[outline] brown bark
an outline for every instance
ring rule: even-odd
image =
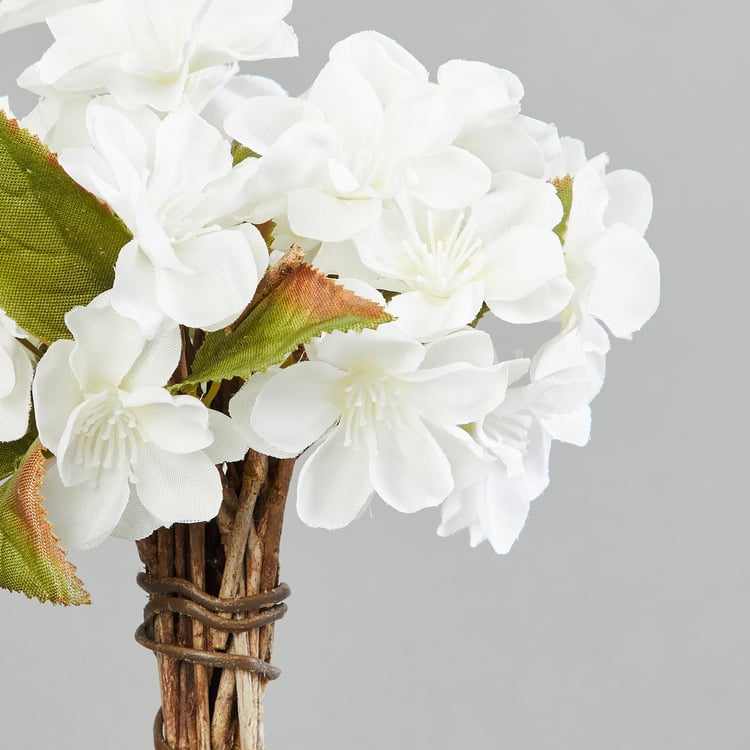
[[[222,476],[225,497],[218,518],[207,524],[176,525],[170,529],[161,529],[137,544],[146,572],[152,579],[182,578],[207,594],[225,600],[273,591],[279,584],[279,551],[284,512],[294,461],[269,458],[251,451],[243,463],[228,465]],[[162,702],[163,740],[154,740],[158,750],[234,750],[263,750],[263,697],[269,678],[258,671],[237,670],[192,662],[157,653]],[[248,612],[213,615],[212,627],[183,612],[185,605],[170,598],[167,612],[157,608],[150,637],[159,644],[174,644],[199,651],[247,656],[270,664],[273,643],[274,623],[260,611],[262,626],[231,634],[219,629],[222,618],[244,620],[254,616]],[[163,607],[165,594],[151,593],[152,600],[162,597]]]

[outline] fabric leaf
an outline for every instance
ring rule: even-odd
[[[566,174],[566,176],[550,180],[556,189],[563,208],[563,217],[559,224],[553,230],[558,236],[562,244],[564,244],[567,232],[573,197],[573,185],[574,181],[572,176]]]
[[[0,111],[0,308],[29,333],[48,344],[57,339],[70,337],[64,322],[64,314],[76,305],[85,305],[102,292],[112,287],[114,279],[114,266],[120,250],[131,238],[129,230],[107,207],[73,181],[64,171],[53,154],[34,136]]]
[[[191,376],[183,385],[249,376],[253,372],[263,371],[284,360],[301,345],[326,332],[374,328],[393,319],[382,306],[357,295],[302,261],[295,250],[267,272],[250,307],[229,334],[222,331],[210,334],[196,356]]]
[[[26,455],[17,473],[0,487],[0,587],[36,598],[43,602],[68,605],[90,604],[90,597],[75,573],[75,567],[67,560],[47,519],[41,494],[46,460],[41,446],[36,442]]]
[[[12,442],[0,443],[0,480],[4,479],[12,474],[16,471],[30,447],[37,437],[36,429],[34,427],[27,435],[20,439]],[[31,421],[32,427],[34,424],[33,417]]]

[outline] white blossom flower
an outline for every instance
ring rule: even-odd
[[[0,33],[44,21],[47,17],[62,10],[95,1],[93,0],[0,0]]]
[[[473,426],[471,431],[477,441],[494,459],[489,469],[478,475],[471,485],[453,493],[441,507],[442,522],[437,532],[443,537],[468,528],[472,547],[488,539],[496,553],[506,554],[518,537],[527,519],[531,502],[542,494],[549,484],[549,454],[553,439],[581,446],[587,443],[590,435],[591,417],[589,403],[599,390],[604,374],[604,358],[609,347],[608,337],[594,321],[589,322],[599,330],[587,333],[587,340],[597,342],[600,348],[584,352],[578,329],[572,329],[541,349],[531,363],[530,384],[509,388],[503,402],[483,419]],[[528,359],[506,363],[511,384],[523,376],[529,364]]]
[[[133,109],[146,104],[164,113],[177,107],[191,78],[207,68],[231,62],[292,56],[297,54],[297,40],[291,28],[282,20],[291,10],[292,0],[116,0],[103,0],[62,11],[47,19],[55,41],[39,62],[22,74],[19,84],[43,95],[52,87],[62,95],[111,93],[122,107]]]
[[[378,286],[403,292],[390,301],[389,311],[397,317],[399,327],[412,336],[425,339],[453,330],[472,322],[485,301],[494,314],[511,323],[530,323],[552,318],[564,309],[573,293],[559,240],[553,230],[562,217],[561,204],[552,185],[518,174],[506,173],[493,192],[481,199],[473,208],[451,211],[432,209],[404,194],[387,206],[380,223],[358,234],[355,242],[361,261],[381,278]]]
[[[104,294],[85,308],[75,308],[66,315],[66,322],[76,341],[55,341],[39,363],[33,387],[35,412],[41,443],[56,456],[47,467],[43,491],[47,510],[57,535],[68,548],[91,548],[112,533],[131,539],[143,538],[161,525],[211,520],[217,513],[223,496],[216,464],[241,458],[247,446],[229,418],[208,408],[191,396],[172,396],[164,387],[177,365],[181,350],[181,338],[177,327],[169,328],[155,339],[147,340],[136,323],[115,313]]]
[[[249,302],[268,263],[267,245],[254,225],[239,222],[234,214],[243,201],[242,191],[249,172],[240,165],[233,169],[231,148],[218,131],[189,109],[180,109],[161,120],[146,108],[128,116],[97,101],[89,107],[89,130],[94,148],[65,150],[59,160],[73,178],[107,202],[133,232],[134,239],[123,248],[118,258],[112,303],[117,311],[138,321],[146,333],[153,334],[165,320],[207,330],[217,330],[234,320]]]
[[[360,230],[379,221],[384,199],[391,198],[406,186],[428,205],[446,209],[462,207],[483,195],[490,188],[490,170],[477,158],[451,144],[460,130],[460,115],[451,108],[451,101],[437,85],[429,82],[427,71],[395,42],[372,31],[352,36],[333,47],[329,60],[303,99],[268,96],[255,97],[238,106],[225,123],[228,134],[261,155],[253,185],[255,220],[262,222],[286,211],[291,229],[299,236],[329,242],[349,240]]]
[[[30,353],[18,340],[26,335],[0,310],[0,442],[9,442],[23,437],[27,433],[31,403],[31,386],[33,375],[33,367]]]
[[[87,93],[75,95],[62,95],[52,86],[42,88],[37,86],[37,93],[43,93],[37,104],[22,121],[22,126],[35,134],[55,153],[65,149],[92,146],[87,124],[87,111],[93,99],[117,109],[118,105],[111,95],[95,97]],[[237,76],[237,65],[227,65],[208,68],[189,76],[179,107],[187,107],[202,115],[205,120],[221,129],[226,112],[221,119],[206,117],[206,112],[214,99],[221,96],[221,92],[234,79],[259,78],[248,76]]]
[[[370,331],[329,334],[310,350],[311,361],[253,376],[230,403],[230,412],[255,449],[277,456],[295,456],[313,444],[300,471],[297,494],[299,515],[308,525],[333,529],[343,527],[359,516],[374,491],[388,504],[404,513],[438,505],[458,486],[464,486],[475,478],[485,460],[484,453],[459,425],[477,420],[497,406],[505,394],[506,378],[504,370],[493,365],[494,354],[489,336],[479,331],[461,331],[426,347],[389,326]]]
[[[576,294],[571,306],[571,314],[592,316],[604,322],[613,335],[628,339],[647,322],[658,307],[660,281],[659,262],[643,236],[650,221],[652,210],[652,196],[649,184],[640,173],[629,170],[620,170],[605,174],[608,158],[604,153],[586,162],[582,143],[573,139],[563,139],[564,155],[550,166],[551,176],[558,178],[572,177],[572,204],[564,235],[564,248],[569,277],[576,288]]]
[[[547,163],[559,156],[561,148],[556,128],[551,125],[520,114],[524,89],[519,79],[508,71],[478,61],[452,60],[439,67],[437,78],[440,85],[453,100],[455,109],[463,115],[462,128],[454,144],[480,157],[496,176],[506,171],[518,172],[531,177],[544,178]]]

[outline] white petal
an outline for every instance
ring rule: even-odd
[[[330,52],[330,60],[344,60],[354,65],[361,74],[365,76],[377,93],[381,101],[386,101],[405,84],[416,82],[427,82],[429,73],[424,66],[407,51],[392,39],[374,31],[367,31],[354,34],[335,44]]]
[[[364,76],[350,63],[344,60],[335,59],[328,63],[320,73],[307,94],[308,100],[319,106],[324,113],[328,122],[334,126],[344,149],[357,149],[364,143],[380,138],[384,128],[383,107],[374,89]]]
[[[197,192],[232,169],[232,158],[230,145],[217,130],[190,109],[183,108],[167,115],[158,129],[152,177],[149,181],[149,192],[153,195],[162,196],[166,199],[179,194],[187,188]]]
[[[646,178],[638,172],[630,170],[617,170],[607,175],[605,181],[610,197],[609,203],[604,214],[604,222],[608,226],[618,223],[624,223],[642,234],[646,231],[651,219],[653,207],[653,198],[650,185]]]
[[[388,306],[388,312],[397,318],[396,325],[408,335],[421,340],[426,340],[448,333],[472,322],[481,309],[484,296],[484,283],[476,282],[460,288],[449,297],[436,296],[424,291],[412,291],[396,296]]]
[[[417,197],[427,204],[436,208],[447,209],[461,208],[477,200],[490,189],[491,175],[484,163],[467,151],[453,147],[448,147],[429,155],[416,158],[408,163],[414,175],[412,190]]]
[[[82,403],[84,396],[70,366],[70,358],[75,346],[74,341],[60,340],[53,343],[38,365],[33,385],[33,395],[36,422],[41,443],[56,455],[58,453],[59,443],[72,412]]]
[[[0,399],[0,442],[7,442],[23,437],[27,432],[31,402],[31,387],[33,375],[33,369],[30,356],[20,343],[5,330],[0,330],[0,367],[3,371],[3,395]]]
[[[487,282],[487,299],[488,303],[494,300],[514,300],[522,298],[538,289],[548,281],[558,278],[566,278],[567,274],[562,247],[557,237],[553,232],[543,230],[533,226],[523,225],[512,229],[487,248],[489,263],[484,277]]]
[[[411,383],[413,387],[410,392],[411,398],[421,416],[437,424],[459,425],[474,422],[485,416],[499,405],[505,396],[508,374],[507,369],[500,365],[482,369],[460,363],[456,363],[434,370],[421,370],[414,374],[403,376],[404,381]]]
[[[83,391],[93,393],[119,386],[142,351],[145,341],[143,334],[137,323],[122,316],[109,306],[76,307],[65,315],[66,324],[75,338],[75,347],[70,357],[70,364]]]
[[[608,161],[607,154],[601,154],[586,163],[582,169],[575,175],[573,185],[573,196],[566,235],[566,254],[575,254],[579,248],[598,236],[604,229],[604,216],[609,200],[609,195],[605,180],[605,172]]]
[[[427,156],[437,151],[444,153],[446,148],[453,142],[460,129],[461,123],[461,113],[454,108],[450,99],[439,87],[433,84],[416,86],[412,84],[386,109],[385,138],[397,159],[410,159],[414,157]],[[418,121],[419,127],[414,126]]]
[[[146,341],[143,349],[128,373],[122,381],[121,386],[123,390],[131,391],[143,386],[164,386],[172,376],[176,369],[180,359],[182,348],[182,338],[179,327],[173,325],[169,325],[154,338]]]
[[[250,421],[252,430],[262,436],[264,440],[284,451],[300,453],[321,437],[332,425],[341,414],[337,387],[343,376],[342,372],[324,362],[302,362],[281,371],[267,383],[256,399]]]
[[[214,439],[212,444],[203,451],[214,464],[220,465],[225,462],[232,462],[242,460],[249,449],[249,443],[236,421],[224,414],[209,408],[209,427]]]
[[[131,241],[121,251],[116,264],[112,303],[114,309],[122,315],[137,322],[144,335],[151,337],[156,333],[165,320],[165,315],[160,306],[159,298],[156,288],[156,277],[154,267],[135,241]]]
[[[220,476],[215,466],[205,454],[201,452],[184,455],[177,455],[142,445],[134,471],[137,480],[135,488],[140,501],[147,510],[166,527],[176,523],[187,523],[209,521],[217,515],[222,501],[222,488]]]
[[[259,280],[259,271],[256,266],[253,243],[264,243],[258,231],[253,229],[253,235],[243,229],[212,231],[179,244],[179,258],[194,272],[187,274],[169,269],[156,268],[156,285],[162,308],[175,321],[188,326],[215,331],[233,321],[247,305],[253,296]]]
[[[589,442],[591,430],[591,407],[587,405],[569,414],[549,416],[541,419],[543,425],[545,429],[553,439],[582,447]]]
[[[562,205],[552,184],[513,173],[504,173],[497,179],[494,191],[482,199],[474,209],[472,214],[482,229],[482,234],[486,241],[490,241],[520,224],[526,224],[549,230],[554,229],[563,217]]]
[[[208,425],[208,410],[199,400],[190,396],[171,396],[162,390],[166,397],[165,401],[148,403],[136,407],[123,398],[123,405],[132,411],[145,440],[161,450],[177,454],[193,453],[204,449],[212,443],[213,437]]]
[[[353,370],[361,368],[363,364],[375,363],[385,371],[393,373],[405,373],[412,372],[418,368],[424,359],[424,350],[419,342],[390,327],[382,327],[376,330],[366,329],[360,332],[351,331],[346,333],[336,332],[324,336],[317,348],[317,357],[330,363],[340,370]]]
[[[450,463],[455,489],[460,491],[478,482],[482,476],[488,472],[494,461],[471,437],[464,429],[457,427],[429,424],[426,425]]]
[[[660,274],[658,261],[645,239],[635,230],[621,223],[610,228],[596,243],[588,258],[597,270],[584,307],[587,313],[602,320],[615,336],[626,338],[639,329],[649,320],[658,307],[660,296]]]
[[[451,468],[447,458],[434,438],[417,417],[404,419],[405,425],[394,431],[383,426],[376,425],[377,453],[370,458],[370,477],[376,492],[387,503],[401,512],[414,513],[424,508],[438,506],[450,493],[454,487]]]
[[[293,125],[302,121],[324,122],[322,111],[315,104],[298,98],[275,96],[255,96],[239,104],[226,119],[224,126],[227,132],[236,140],[261,155],[266,154]]]
[[[270,445],[266,440],[253,429],[251,421],[252,412],[258,395],[270,380],[275,377],[279,370],[275,368],[267,372],[253,374],[230,401],[229,410],[231,418],[241,432],[246,442],[253,450],[271,456],[281,458],[292,458],[298,455],[299,451],[282,451],[278,447]]]
[[[63,486],[58,471],[58,463],[53,459],[47,463],[42,491],[45,507],[54,532],[65,549],[85,549],[95,546],[109,536],[119,521],[125,508],[129,494],[127,476],[101,471],[98,484],[85,483],[70,487]]]
[[[492,338],[486,332],[473,329],[466,329],[438,339],[425,347],[425,358],[421,369],[436,368],[457,363],[464,363],[473,365],[477,367],[491,367],[495,362],[495,353]]]
[[[463,491],[456,491],[449,496],[441,506],[441,522],[436,534],[442,537],[446,537],[468,528],[477,521],[477,488],[473,487]]]
[[[290,225],[293,231],[303,237],[308,237],[324,241],[337,242],[350,239],[360,231],[378,220],[382,210],[382,203],[378,198],[342,199],[328,193],[313,189],[299,189],[290,193],[288,197],[288,214]]]
[[[309,526],[330,529],[342,528],[352,522],[366,505],[374,490],[369,475],[369,454],[364,446],[356,447],[352,445],[344,446],[344,430],[336,427],[323,442],[312,450],[304,461],[299,476],[297,492],[297,512],[302,521]]]
[[[521,478],[511,479],[506,476],[504,467],[499,461],[487,481],[485,501],[479,504],[479,515],[482,528],[496,553],[507,554],[519,536],[528,516],[530,505],[530,501]]]
[[[486,301],[492,313],[502,320],[512,323],[521,324],[534,323],[551,319],[563,310],[567,306],[574,294],[575,289],[572,283],[566,278],[556,278],[548,281],[538,288],[525,296],[511,301],[493,299]]]
[[[162,525],[161,521],[153,516],[142,504],[135,493],[135,488],[131,487],[130,497],[120,520],[111,535],[133,541],[145,538]]]
[[[540,178],[544,176],[545,166],[543,153],[536,140],[515,122],[487,128],[480,128],[461,135],[455,144],[480,158],[494,175],[506,171],[516,172],[531,177]]]

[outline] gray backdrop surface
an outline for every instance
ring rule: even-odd
[[[400,516],[380,503],[351,527],[335,534],[304,528],[290,508],[282,553],[283,576],[294,588],[290,614],[278,628],[275,658],[286,673],[268,692],[267,719],[270,750],[361,750],[470,747],[479,750],[743,750],[750,747],[747,460],[748,176],[748,56],[744,45],[750,14],[744,2],[555,0],[370,1],[298,0],[291,19],[301,38],[302,59],[251,68],[277,77],[294,93],[308,86],[334,40],[370,27],[395,37],[432,69],[454,56],[481,59],[513,70],[526,85],[525,111],[585,140],[591,155],[607,149],[614,165],[642,170],[653,184],[657,209],[648,237],[663,266],[663,304],[655,319],[631,342],[615,341],[604,391],[594,404],[593,442],[584,450],[554,445],[551,487],[534,506],[522,538],[508,557],[496,557],[487,546],[470,551],[465,535],[441,541],[435,534],[436,513]],[[0,592],[0,749],[5,750],[128,750],[150,747],[150,723],[158,701],[154,658],[131,641],[144,599],[132,580],[139,568],[133,545],[114,540],[74,558],[96,604],[83,612],[41,607],[17,596]],[[11,83],[20,70],[39,56],[47,41],[40,27],[0,37],[0,94],[8,92],[18,113],[31,104]]]

